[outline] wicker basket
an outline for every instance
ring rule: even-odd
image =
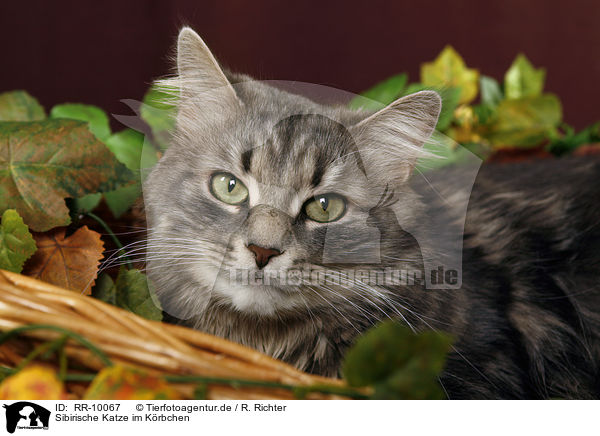
[[[293,390],[267,385],[276,383],[299,387],[326,386],[330,392],[345,391],[343,381],[320,377],[304,373],[282,362],[235,343],[187,328],[146,320],[129,312],[94,299],[21,275],[0,270],[0,330],[4,331],[33,324],[48,324],[68,329],[84,337],[109,356],[112,362],[143,369],[153,374],[199,376],[215,378],[231,378],[259,382],[254,387],[250,383],[233,386],[219,383],[207,384],[207,399],[294,399]],[[23,332],[24,338],[3,343],[0,347],[0,365],[15,367],[32,348],[24,346],[23,342],[49,341],[61,337],[59,332],[44,329]],[[88,371],[99,371],[105,365],[89,349],[73,341],[69,341],[64,347],[70,362],[74,361]],[[66,387],[73,398],[81,397],[87,386],[86,382],[69,382]],[[183,398],[191,398],[197,384],[178,383],[174,385]],[[338,399],[346,396],[311,392],[306,398]]]

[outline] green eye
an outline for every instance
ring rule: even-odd
[[[346,203],[343,197],[336,194],[324,194],[316,197],[305,204],[305,211],[309,218],[315,221],[322,223],[330,222],[338,220],[344,215],[346,208]]]
[[[228,173],[217,173],[212,176],[210,183],[210,189],[212,194],[218,199],[228,204],[236,205],[244,202],[248,197],[248,190],[243,183],[234,176]]]

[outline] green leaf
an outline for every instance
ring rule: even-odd
[[[96,209],[102,200],[103,194],[101,193],[87,194],[80,198],[70,198],[64,199],[69,210],[70,221],[72,226],[77,227],[81,226],[81,220],[87,212],[91,212]]]
[[[50,112],[50,118],[61,119],[72,119],[87,122],[90,130],[96,137],[102,141],[105,141],[111,133],[108,117],[104,111],[98,107],[90,105],[71,103],[55,105]]]
[[[154,139],[161,150],[167,150],[171,135],[174,128],[177,110],[176,106],[177,100],[177,90],[171,89],[166,92],[160,89],[156,85],[152,85],[144,97],[140,110],[141,117],[151,128]]]
[[[440,333],[431,331],[415,334],[406,326],[394,321],[387,321],[366,332],[347,353],[343,365],[342,372],[349,385],[358,387],[381,383],[385,383],[399,371],[407,369],[410,361],[417,359],[419,369],[434,378],[442,369],[445,362],[445,358],[451,344],[450,336]]]
[[[116,282],[113,281],[109,275],[105,273],[100,276],[92,292],[93,297],[110,304],[115,305],[150,320],[162,321],[162,309],[149,287],[147,278],[143,273],[136,269],[129,270],[121,267]]]
[[[455,110],[458,105],[459,99],[460,99],[461,91],[459,88],[444,88],[446,89],[437,90],[442,98],[442,107],[437,124],[436,129],[442,131],[446,130],[450,125],[453,119]]]
[[[131,170],[134,171],[139,171],[144,141],[144,135],[141,133],[132,129],[126,129],[110,136],[105,142],[108,148],[113,152],[117,159]]]
[[[403,96],[409,95],[420,91],[427,90],[436,90],[439,88],[429,87],[431,86],[426,86],[421,83],[415,82],[417,83],[412,83],[407,86],[403,92],[402,95]]]
[[[550,152],[558,156],[571,152],[582,145],[600,142],[600,121],[583,129],[579,132],[575,133],[571,127],[566,126],[566,134],[562,137],[553,140],[548,148]]]
[[[373,111],[381,109],[381,104],[385,106],[391,103],[399,97],[406,85],[408,78],[408,74],[403,73],[391,77],[379,83],[373,87],[352,99],[349,105],[353,109],[361,109]]]
[[[504,82],[505,95],[507,99],[517,99],[525,97],[533,97],[540,96],[544,87],[545,77],[545,69],[536,69],[523,54],[519,54],[513,62],[511,66],[505,75]]]
[[[421,81],[424,85],[439,88],[444,88],[449,87],[460,88],[460,92],[459,103],[468,103],[476,97],[478,92],[478,80],[479,74],[477,70],[467,68],[463,59],[451,46],[446,46],[434,61],[430,63],[426,63],[421,66]]]
[[[99,204],[102,198],[102,193],[95,193],[93,194],[89,194],[77,199],[73,199],[72,204],[73,208],[77,211],[81,213],[90,212],[94,210]]]
[[[118,218],[124,213],[129,210],[141,195],[140,174],[139,175],[140,168],[143,163],[145,136],[139,132],[132,129],[126,129],[110,136],[106,142],[107,147],[113,152],[117,159],[133,172],[133,176],[129,182],[113,191],[107,192],[103,195],[109,208],[115,217]]]
[[[597,122],[584,129],[582,134],[586,136],[586,138],[589,143],[593,143],[600,142],[600,122]]]
[[[97,280],[94,287],[92,291],[92,296],[97,299],[116,306],[116,289],[115,284],[111,277],[107,273],[103,273]]]
[[[560,102],[556,96],[548,94],[537,97],[526,97],[518,99],[504,100],[499,104],[493,122],[482,130],[482,135],[496,147],[509,146],[515,146],[526,147],[538,145],[546,138],[549,132],[556,128],[562,119],[562,110]]]
[[[343,375],[350,385],[356,387],[366,386],[386,379],[395,371],[403,366],[411,358],[412,331],[396,322],[385,322],[370,330],[360,337],[351,349],[346,354],[342,370]]]
[[[25,261],[34,254],[37,249],[36,244],[31,234],[16,210],[12,209],[8,209],[3,213],[0,225],[0,269],[4,269],[16,273],[20,273]]]
[[[17,90],[0,94],[0,121],[34,121],[46,119],[44,108],[40,105],[38,101],[26,92],[21,90]]]
[[[132,207],[141,195],[141,187],[140,183],[133,183],[119,188],[113,191],[107,192],[104,194],[105,200],[114,217],[118,218]]]
[[[497,107],[501,100],[505,99],[504,98],[502,91],[498,82],[494,78],[487,76],[482,75],[480,78],[481,100],[481,103],[491,108]]]
[[[159,159],[160,155],[155,148],[149,145],[148,146],[145,140],[144,146],[142,150],[140,166],[140,175],[139,173],[140,178],[148,174],[149,170],[155,166]]]
[[[9,209],[16,209],[31,229],[39,232],[70,224],[69,211],[65,203],[64,198],[79,198],[91,193],[110,191],[127,182],[133,177],[130,171],[116,160],[114,156],[89,130],[86,124],[80,121],[60,119],[48,119],[43,121],[33,122],[8,122],[0,123],[0,212]]]
[[[493,119],[496,113],[496,108],[491,106],[487,104],[481,104],[477,105],[473,105],[472,108],[474,114],[477,118],[477,122],[482,125]]]
[[[446,396],[439,383],[437,376],[438,372],[424,366],[422,360],[418,359],[412,359],[404,366],[402,370],[394,372],[390,377],[383,382],[374,384],[374,393],[371,398],[375,400],[388,400],[392,399],[403,400],[438,400],[445,399]]]
[[[132,312],[138,315],[151,320],[162,321],[162,308],[158,305],[158,300],[154,298],[146,276],[138,270],[134,269],[131,270],[121,269],[115,285],[116,291],[116,305]]]

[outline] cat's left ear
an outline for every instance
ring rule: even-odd
[[[352,129],[361,150],[361,154],[370,170],[379,173],[383,173],[387,177],[401,183],[407,180],[412,172],[417,159],[424,154],[422,147],[429,139],[435,128],[441,110],[442,102],[440,95],[433,91],[422,91],[401,98],[356,124]]]
[[[177,45],[177,60],[178,82],[183,99],[193,99],[200,109],[209,110],[216,110],[216,108],[209,108],[210,105],[216,104],[222,107],[229,104],[234,105],[240,105],[239,100],[234,89],[208,47],[196,32],[189,27],[184,27],[179,33]]]

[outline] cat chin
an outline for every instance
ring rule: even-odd
[[[230,272],[223,264],[219,267],[206,264],[197,264],[193,270],[193,275],[196,283],[201,284],[212,300],[216,300],[229,305],[233,311],[246,314],[265,317],[277,317],[282,312],[290,312],[307,306],[299,292],[286,291],[276,286],[238,283],[231,280]]]
[[[291,295],[271,286],[259,285],[261,286],[241,285],[227,283],[222,286],[218,279],[213,290],[215,296],[223,297],[230,302],[232,309],[238,312],[266,317],[276,317],[279,312],[284,311],[292,311],[302,306],[304,302],[297,296]]]

